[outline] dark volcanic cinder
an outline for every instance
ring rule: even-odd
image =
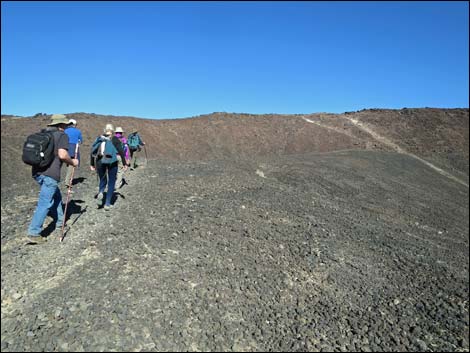
[[[178,121],[157,121],[78,114],[69,114],[80,122],[88,146],[108,120],[130,132],[133,127],[142,131],[150,161],[126,175],[128,183],[116,194],[114,210],[108,212],[95,208],[96,178],[84,165],[79,171],[71,203],[67,234],[62,244],[52,234],[46,244],[33,246],[21,243],[34,209],[38,191],[19,155],[24,136],[47,123],[47,117],[25,118],[2,117],[2,274],[1,351],[114,351],[393,351],[469,351],[469,263],[468,110],[405,109],[364,111],[345,115],[265,116],[217,114]]]

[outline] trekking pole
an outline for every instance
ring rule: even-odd
[[[67,213],[67,209],[71,192],[72,188],[73,177],[74,177],[75,166],[73,166],[72,172],[70,177],[69,184],[65,206],[62,228],[61,233],[60,242],[62,242],[64,238],[64,232],[66,219]],[[76,145],[74,157],[78,159],[78,154],[79,144],[77,143]]]
[[[148,158],[146,149],[146,145],[143,145],[145,153],[146,159],[146,165],[148,165]]]

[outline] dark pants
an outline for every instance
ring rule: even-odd
[[[100,179],[99,186],[99,193],[103,193],[107,185],[108,186],[105,203],[106,206],[110,206],[112,197],[114,192],[118,168],[118,164],[117,162],[110,164],[102,164],[99,160],[97,163],[97,169],[98,175]]]
[[[141,150],[140,146],[139,145],[138,149],[132,150],[134,149],[130,149],[130,154],[131,162],[130,167],[133,168],[137,168],[138,165],[137,160],[137,152],[140,152]]]

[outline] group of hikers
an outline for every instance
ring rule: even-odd
[[[61,167],[64,162],[67,167],[65,185],[68,189],[67,200],[65,204],[66,209],[73,182],[75,169],[80,165],[80,154],[79,147],[83,142],[82,133],[78,128],[76,119],[68,119],[64,114],[53,114],[50,122],[45,129],[28,137],[23,147],[23,161],[32,166],[32,176],[40,187],[39,199],[28,230],[27,238],[29,243],[43,243],[48,240],[42,236],[42,228],[47,216],[52,216],[56,231],[62,229],[62,240],[65,221],[61,192],[59,186],[61,178]],[[111,124],[106,124],[103,133],[94,140],[90,152],[90,169],[96,172],[99,178],[98,192],[95,196],[99,207],[103,206],[104,210],[109,211],[112,207],[112,198],[115,190],[120,188],[125,184],[124,173],[130,165],[132,171],[137,165],[137,154],[145,144],[136,130],[125,138],[123,127],[115,127]]]
[[[128,140],[124,135],[124,130],[120,127],[114,128],[113,124],[107,124],[102,135],[96,139],[92,146],[90,156],[90,169],[97,172],[99,179],[99,190],[96,196],[99,206],[103,199],[106,187],[107,185],[106,199],[105,197],[104,209],[108,210],[112,207],[111,202],[114,190],[122,187],[125,182],[123,175],[130,164],[132,170],[137,167],[137,152],[145,144],[136,131],[129,135]]]

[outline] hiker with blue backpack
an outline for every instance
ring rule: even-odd
[[[99,190],[96,196],[99,207],[103,200],[106,187],[107,189],[104,208],[108,212],[112,207],[111,202],[114,191],[118,169],[118,160],[117,156],[119,155],[123,164],[123,170],[127,171],[127,162],[125,156],[123,145],[119,139],[114,134],[114,126],[111,124],[107,124],[104,130],[104,134],[98,137],[92,145],[90,159],[90,169],[93,171],[97,171],[99,178]]]
[[[134,131],[133,133],[129,134],[127,140],[130,151],[131,161],[131,170],[132,170],[138,167],[137,160],[137,156],[136,152],[140,152],[141,150],[141,146],[145,146],[145,142],[143,142],[139,134],[138,135],[138,131]]]

